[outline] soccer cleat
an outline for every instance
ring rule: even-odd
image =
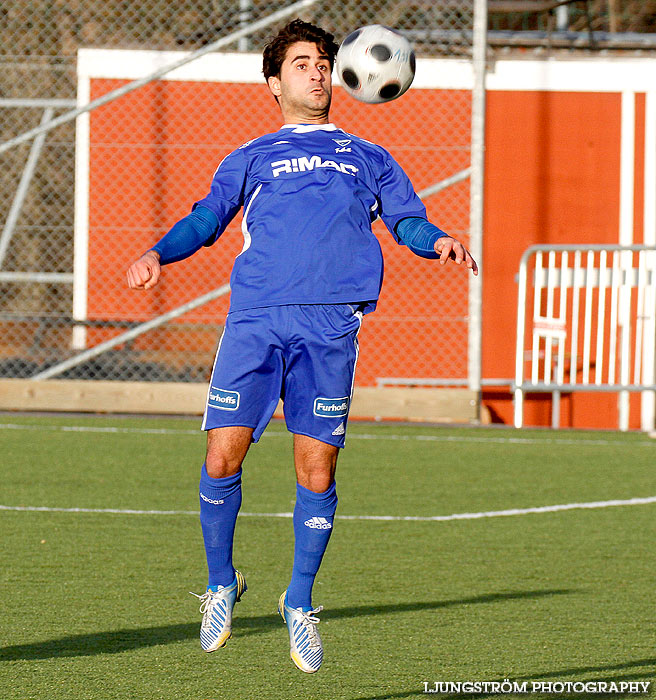
[[[225,645],[232,634],[232,613],[235,603],[240,601],[242,595],[248,589],[244,577],[239,571],[235,571],[235,580],[230,586],[224,587],[219,586],[216,592],[208,589],[204,594],[200,595],[190,592],[202,602],[199,609],[203,616],[200,631],[200,640],[202,649],[206,652],[212,652]]]
[[[322,606],[304,613],[300,608],[291,608],[286,603],[287,590],[280,595],[278,610],[283,620],[287,624],[290,640],[290,656],[292,660],[299,669],[307,673],[313,673],[319,670],[323,659],[323,649],[321,639],[317,630],[317,626],[320,621],[316,616],[323,608]]]

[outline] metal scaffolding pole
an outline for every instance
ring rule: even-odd
[[[185,314],[186,313],[229,293],[230,289],[229,284],[225,284],[174,309],[153,319],[140,324],[136,327],[122,333],[114,338],[99,344],[49,368],[37,373],[28,379],[32,380],[42,380],[49,379],[100,355],[118,346],[126,343]]]
[[[471,168],[469,167],[445,179],[418,192],[418,196],[422,199],[424,199],[431,195],[435,194],[453,185],[465,180],[471,176]]]
[[[299,0],[299,1],[225,37],[221,38],[146,76],[131,82],[83,106],[66,113],[18,136],[0,144],[0,153],[4,152],[15,146],[72,120],[83,114],[117,99],[156,80],[204,55],[217,50],[236,41],[315,4],[319,0]]]
[[[3,266],[16,225],[42,150],[46,136],[46,133],[40,133],[33,142],[29,154],[4,227],[0,236],[0,269]],[[49,106],[44,109],[40,125],[46,124],[51,120],[54,112],[53,108]]]
[[[479,393],[478,407],[480,412],[480,400],[482,365],[482,266],[483,244],[483,216],[485,129],[486,74],[487,22],[487,0],[474,0],[473,59],[474,85],[472,99],[470,203],[470,251],[480,267],[478,276],[470,276],[469,282],[468,376],[470,389]]]

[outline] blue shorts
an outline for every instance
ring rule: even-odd
[[[209,388],[202,428],[208,430],[219,427],[244,426],[253,428],[253,442],[258,441],[270,420],[280,399],[284,401],[284,414],[288,430],[293,433],[305,435],[338,447],[343,447],[358,353],[358,333],[361,325],[363,304],[338,304],[334,305],[290,305],[266,307],[229,312],[217,352]]]

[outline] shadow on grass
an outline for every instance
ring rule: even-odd
[[[656,657],[606,665],[574,667],[522,676],[512,677],[511,681],[527,682],[543,680],[588,682],[601,680],[619,682],[626,682],[642,680],[653,680],[656,669]],[[399,698],[412,698],[447,697],[443,695],[423,693],[423,681],[427,682],[429,688],[433,687],[434,679],[421,679],[416,689],[368,696],[360,696],[352,700],[393,700]],[[494,693],[478,693],[474,694],[449,694],[448,699],[453,700],[466,700],[489,698],[548,697],[543,693],[525,695]],[[635,697],[635,693],[595,693],[595,697],[603,698],[610,697]],[[562,699],[588,697],[589,695],[561,693],[555,696]],[[625,671],[644,668],[640,672],[608,675],[611,671]],[[503,682],[503,678],[494,678],[487,681]],[[604,674],[592,676],[587,674]],[[439,679],[444,681],[449,679]]]
[[[42,642],[37,642],[0,648],[0,661],[45,659],[49,658],[83,656],[112,653],[119,653],[130,650],[190,640],[198,636],[199,622],[101,632],[69,636]],[[475,596],[454,600],[417,602],[385,605],[355,606],[327,610],[325,620],[337,620],[368,616],[432,610],[464,605],[486,604],[570,594],[575,591],[564,589],[507,592]],[[251,617],[236,617],[233,624],[235,636],[265,633],[280,627],[282,623],[276,614]]]

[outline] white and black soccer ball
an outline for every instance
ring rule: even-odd
[[[414,79],[416,59],[411,44],[400,32],[381,25],[368,25],[355,30],[346,37],[339,48],[336,59],[337,74],[345,90],[356,99],[368,103],[383,103],[396,99],[406,92]]]

